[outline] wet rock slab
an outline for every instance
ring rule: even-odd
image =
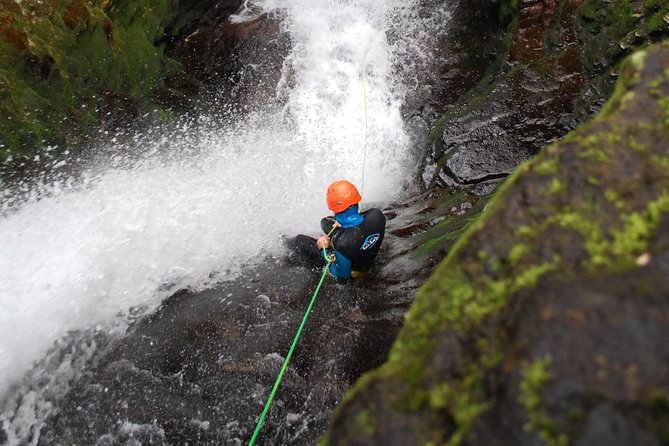
[[[135,440],[145,444],[238,444],[248,442],[320,277],[320,271],[302,267],[299,260],[290,256],[266,260],[258,266],[249,265],[242,277],[201,292],[180,291],[167,299],[155,313],[138,319],[123,338],[111,342],[75,383],[42,428],[39,444],[124,444]],[[453,242],[450,237],[426,247],[434,234],[458,233],[482,204],[472,204],[477,197],[453,191],[435,190],[384,210],[389,220],[387,234],[376,269],[350,285],[338,285],[328,278],[324,283],[266,420],[259,440],[261,444],[314,444],[324,431],[334,407],[359,376],[383,363],[417,289]]]
[[[216,107],[223,110],[239,112],[246,109],[259,106],[275,100],[278,84],[281,79],[284,60],[290,49],[289,35],[281,30],[281,18],[276,14],[262,14],[244,5],[232,17],[218,13],[212,17],[206,15],[193,24],[190,33],[173,42],[169,49],[169,54],[184,64],[185,72],[172,78],[170,82],[180,90],[191,91],[192,98],[196,97],[208,108]],[[180,108],[188,112],[189,104],[182,104]]]
[[[70,391],[42,432],[40,443],[122,444],[131,437],[145,444],[213,444],[247,442],[315,287],[320,272],[269,262],[265,265],[254,268],[237,280],[200,293],[180,292],[168,299],[156,313],[138,321],[126,337],[114,345],[93,370],[89,370]],[[265,424],[262,437],[265,444],[304,444],[314,440],[324,428],[332,407],[360,373],[380,363],[401,322],[401,312],[394,314],[391,302],[382,302],[370,295],[370,291],[352,287],[345,288],[329,283],[324,286]]]
[[[249,440],[321,274],[303,266],[298,258],[281,256],[247,268],[241,277],[201,292],[180,291],[167,299],[155,313],[139,318],[122,338],[109,341],[63,398],[54,400],[55,410],[38,435],[40,444],[126,444],[135,440],[147,444],[242,444]],[[473,195],[453,190],[433,190],[383,210],[388,218],[387,234],[375,270],[350,285],[338,285],[328,278],[323,285],[259,437],[260,444],[313,444],[322,435],[335,405],[362,374],[384,363],[416,290],[486,202]]]

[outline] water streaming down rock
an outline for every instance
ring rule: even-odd
[[[412,163],[407,163],[409,144],[400,112],[406,86],[393,75],[396,65],[407,62],[406,39],[390,44],[386,38],[389,28],[422,27],[409,12],[414,4],[373,0],[322,5],[297,0],[289,3],[266,1],[255,5],[281,17],[293,49],[286,61],[276,101],[220,127],[219,120],[203,116],[197,124],[146,133],[120,147],[110,140],[113,151],[143,152],[132,160],[112,158],[96,164],[74,180],[69,178],[44,187],[17,206],[5,197],[0,232],[5,235],[0,263],[1,294],[0,332],[0,392],[4,395],[2,422],[9,444],[37,441],[44,419],[55,411],[53,405],[74,381],[96,349],[121,334],[136,312],[150,311],[178,288],[203,289],[218,281],[233,279],[270,253],[281,253],[280,235],[310,231],[325,210],[321,190],[333,179],[347,177],[359,182],[362,172],[363,147],[368,147],[364,194],[369,202],[389,199],[388,191],[399,191]],[[134,437],[164,442],[166,433],[160,426],[139,426],[127,421],[127,414],[108,414],[121,425],[108,428],[103,445]],[[229,426],[212,436],[233,438],[246,430]],[[367,92],[368,122],[365,128],[362,88],[363,71]],[[22,375],[51,348],[51,353],[21,382]],[[97,430],[90,431],[92,441],[110,419],[99,416]],[[429,33],[410,43],[417,49],[426,44]],[[115,370],[133,370],[133,365],[117,360]],[[242,304],[253,313],[264,306],[259,302]],[[276,437],[298,442],[299,435],[293,432]],[[235,286],[258,280],[242,275]],[[444,24],[432,17],[427,21],[432,27]],[[71,341],[52,344],[67,333]],[[410,52],[413,64],[418,64],[418,53]],[[290,290],[283,290],[283,299],[291,300]],[[132,340],[128,347],[141,352]],[[268,272],[265,278],[280,280]],[[100,387],[89,383],[88,391]],[[52,429],[50,438],[60,438]]]

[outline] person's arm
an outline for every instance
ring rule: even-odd
[[[329,217],[324,217],[321,221],[321,227],[322,231],[326,234],[330,234],[334,225],[336,224],[336,219],[332,216],[327,216]]]

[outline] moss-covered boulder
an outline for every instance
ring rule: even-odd
[[[634,54],[625,65],[614,96],[596,118],[518,169],[494,198],[479,221],[462,238],[418,294],[385,365],[363,377],[338,407],[323,444],[397,445],[418,444],[522,445],[669,444],[669,348],[664,335],[669,322],[669,53],[668,43]]]
[[[436,126],[433,135],[435,142],[427,164],[438,167],[431,170],[431,183],[462,184],[497,182],[509,174],[520,164],[574,128],[598,110],[611,92],[619,71],[619,62],[634,49],[669,37],[669,5],[665,2],[650,0],[552,0],[522,1],[507,0],[500,2],[503,14],[515,16],[506,39],[507,47],[482,81],[448,110]]]

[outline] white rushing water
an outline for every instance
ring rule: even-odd
[[[136,138],[146,155],[132,162],[106,163],[93,167],[75,181],[61,181],[0,217],[0,399],[59,338],[69,332],[107,324],[136,306],[154,307],[173,290],[184,287],[202,288],[217,280],[232,277],[244,264],[282,250],[281,234],[317,233],[319,219],[328,213],[323,194],[328,183],[345,177],[360,185],[367,147],[363,202],[386,202],[397,195],[412,166],[406,162],[410,148],[400,113],[404,85],[392,76],[398,55],[407,52],[403,42],[389,43],[387,38],[389,26],[410,27],[411,23],[397,23],[398,17],[410,21],[411,2],[380,0],[347,1],[265,0],[255,5],[282,15],[293,46],[278,93],[285,103],[245,117],[237,124],[218,129],[211,126],[186,127]],[[363,86],[366,92],[368,119],[366,127]],[[7,210],[9,197],[1,205]],[[123,150],[133,151],[132,143]]]

